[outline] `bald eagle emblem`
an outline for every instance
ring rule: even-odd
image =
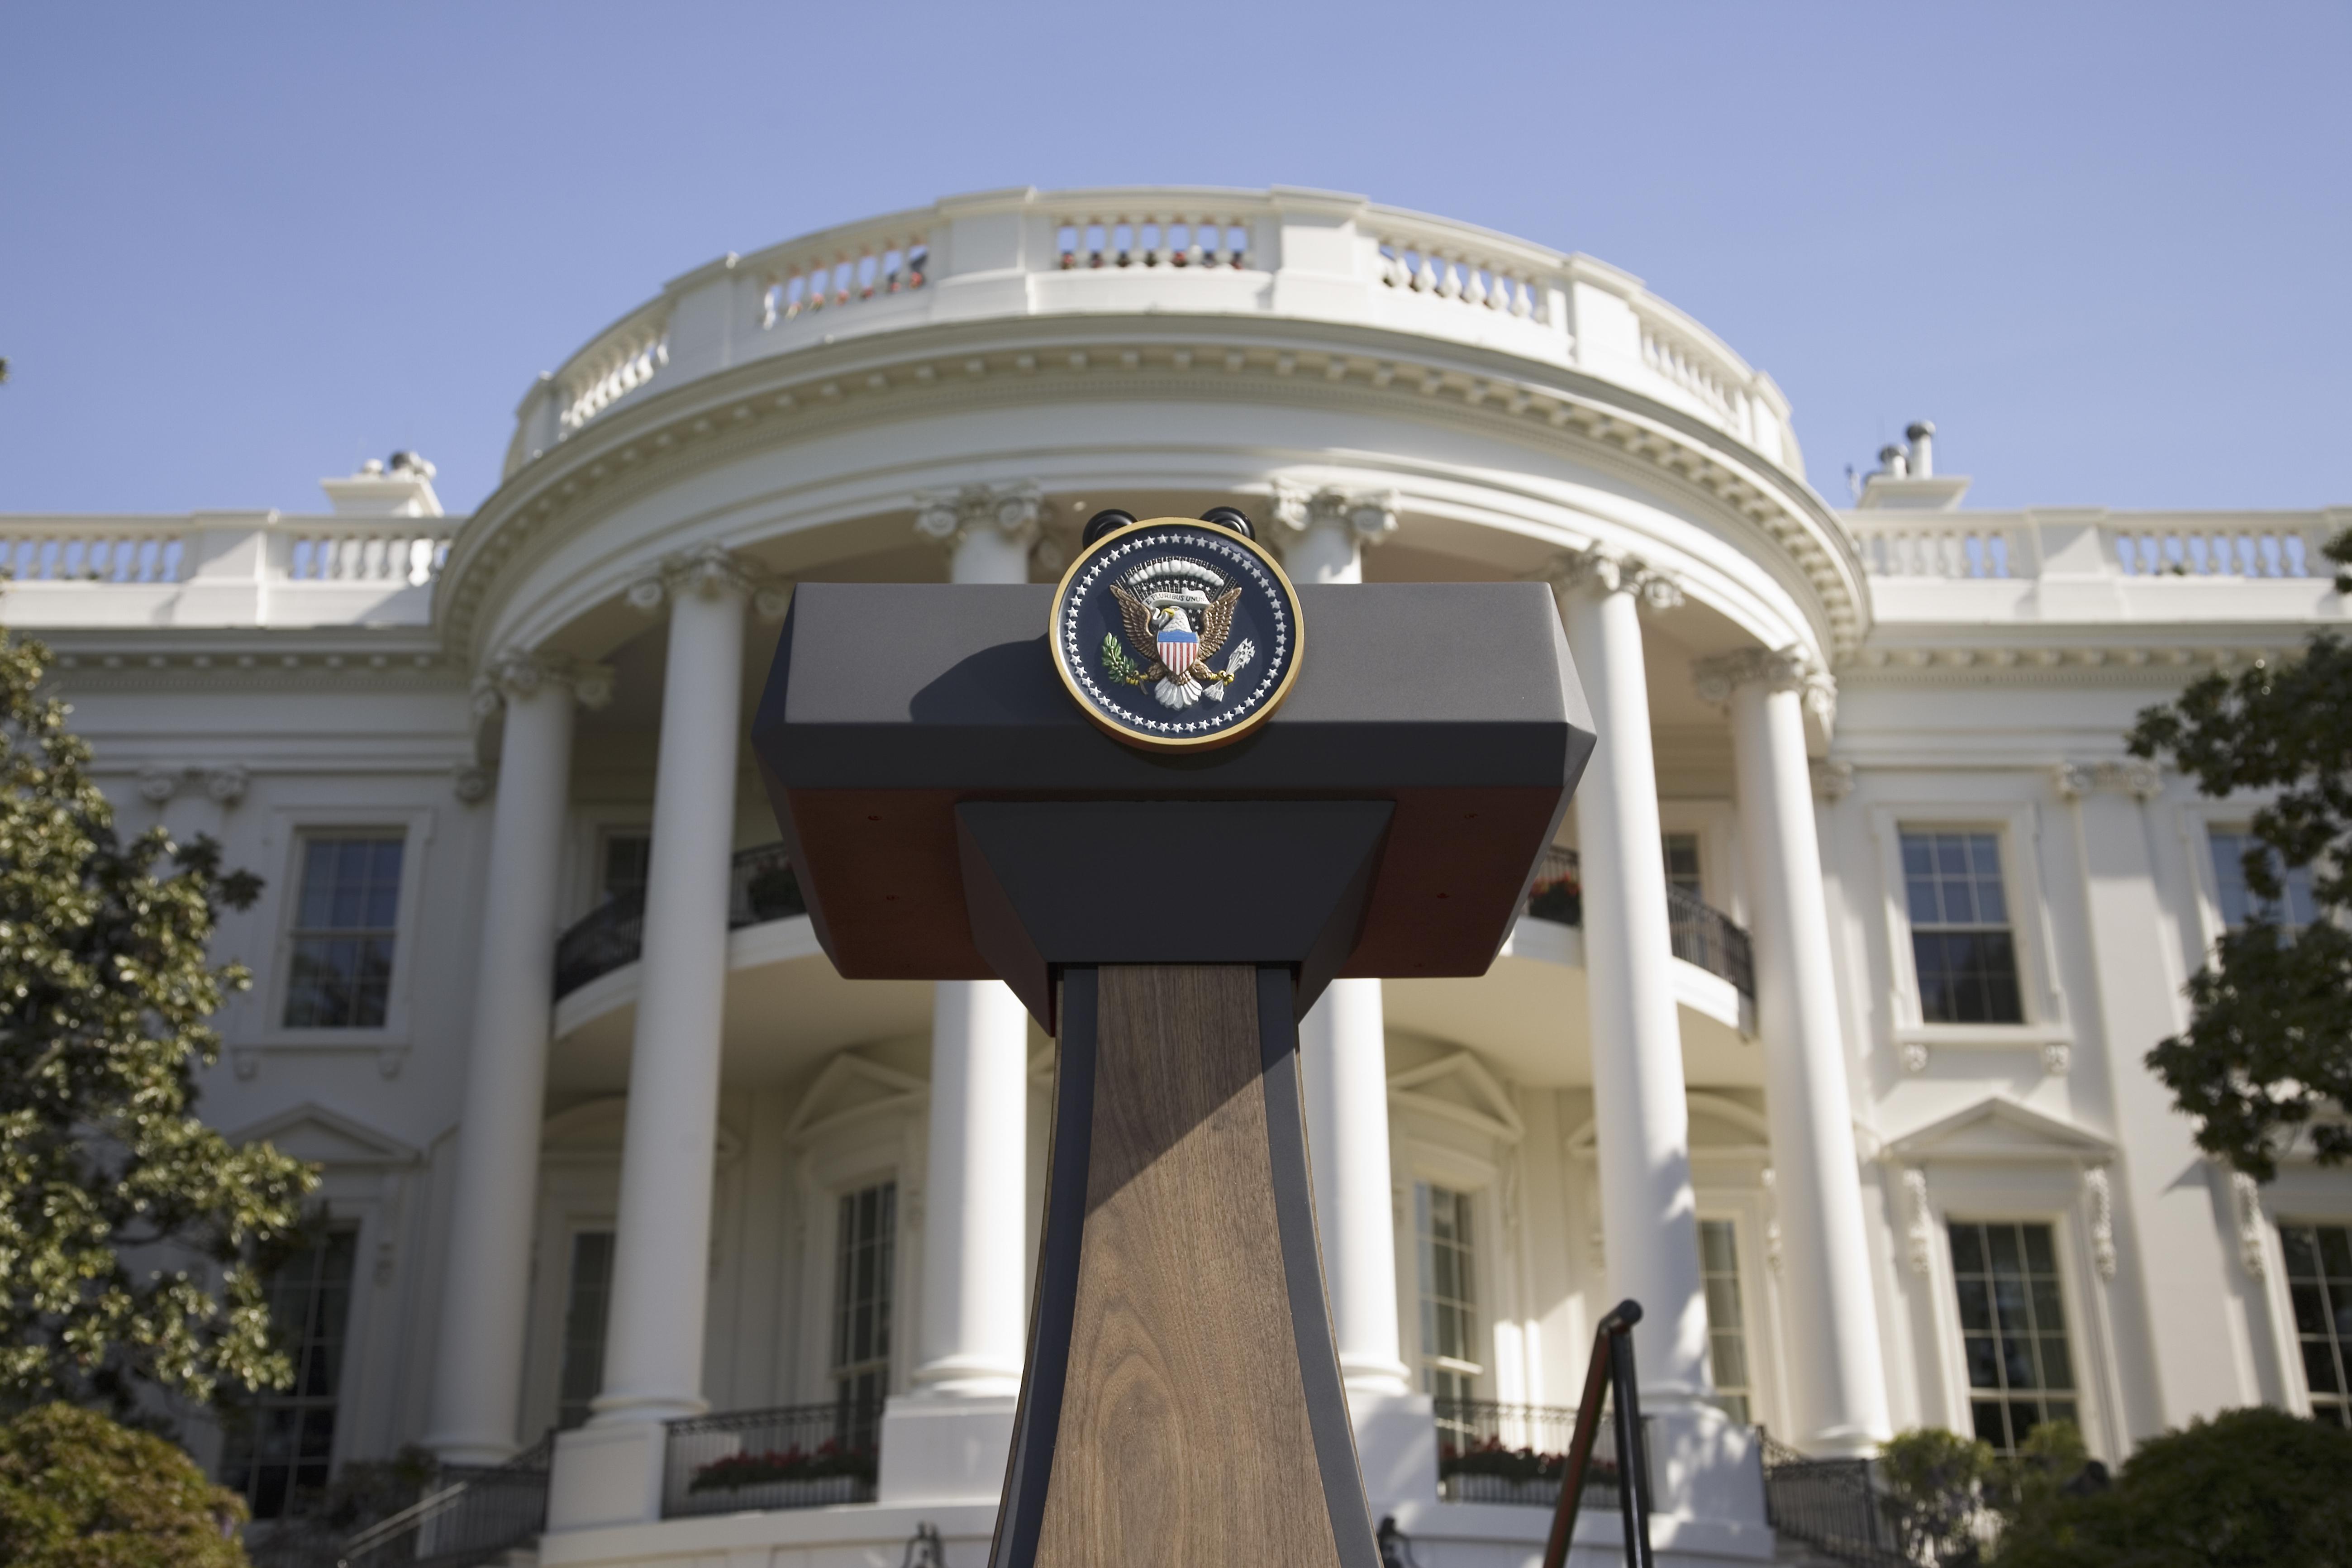
[[[1232,682],[1257,656],[1254,643],[1246,637],[1235,644],[1222,668],[1216,663],[1229,638],[1242,590],[1205,563],[1169,555],[1140,564],[1109,585],[1118,607],[1127,641],[1139,663],[1114,633],[1105,637],[1102,653],[1105,674],[1114,681],[1147,689],[1162,706],[1181,711],[1205,700],[1223,701]]]

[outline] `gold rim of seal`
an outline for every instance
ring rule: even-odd
[[[1098,728],[1122,742],[1143,748],[1168,751],[1210,750],[1232,743],[1255,731],[1285,700],[1296,679],[1303,655],[1305,640],[1304,620],[1296,589],[1277,560],[1255,541],[1223,525],[1195,518],[1162,517],[1144,520],[1114,530],[1079,552],[1062,576],[1049,605],[1048,642],[1056,673],[1081,711]],[[1278,584],[1291,617],[1290,662],[1277,686],[1260,707],[1222,731],[1194,736],[1156,736],[1120,726],[1104,716],[1077,684],[1066,662],[1060,636],[1061,612],[1073,580],[1094,556],[1138,530],[1179,525],[1223,532],[1257,558]]]

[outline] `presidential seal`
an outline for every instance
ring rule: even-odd
[[[1087,528],[1087,542],[1066,573],[1054,597],[1051,644],[1061,679],[1091,720],[1125,742],[1150,749],[1209,748],[1236,741],[1265,719],[1287,692],[1297,668],[1302,638],[1297,594],[1277,563],[1250,537],[1248,520],[1232,509],[1219,508],[1202,520],[1163,519],[1137,522],[1119,512],[1099,513]]]

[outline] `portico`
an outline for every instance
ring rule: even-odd
[[[1690,1133],[1700,1085],[1772,1131],[1742,1209],[1769,1221],[1802,1275],[1762,1273],[1765,1222],[1742,1221],[1754,1361],[1734,1403],[1823,1453],[1855,1451],[1886,1428],[1867,1274],[1824,1289],[1812,1261],[1853,1260],[1863,1190],[1833,1088],[1843,1034],[1820,993],[1826,942],[1819,903],[1791,902],[1780,869],[1816,859],[1808,795],[1787,795],[1827,733],[1780,689],[1717,689],[1721,669],[1772,658],[1824,671],[1852,632],[1856,570],[1801,484],[1769,383],[1725,359],[1694,375],[1701,338],[1628,280],[1580,258],[1542,264],[1359,229],[1363,249],[1327,280],[1367,303],[1375,339],[1336,294],[1300,316],[1231,305],[1213,269],[1130,277],[1055,262],[1010,317],[958,303],[992,265],[1021,272],[1037,219],[1023,205],[953,209],[953,236],[916,256],[916,240],[879,231],[844,304],[790,279],[758,290],[767,262],[688,276],[588,363],[658,338],[666,369],[565,410],[551,428],[527,405],[506,487],[453,561],[452,630],[529,652],[529,668],[612,667],[619,700],[590,717],[599,757],[627,757],[649,830],[634,952],[624,944],[562,995],[519,960],[478,1007],[555,1021],[507,1026],[459,1166],[456,1206],[482,1235],[454,1254],[442,1314],[475,1348],[437,1386],[432,1426],[448,1458],[478,1461],[530,1436],[516,1389],[551,1385],[530,1363],[520,1217],[541,1208],[522,1085],[546,1081],[551,1107],[624,1089],[599,1378],[579,1430],[564,1434],[551,1491],[551,1550],[606,1529],[654,1527],[674,1462],[666,1425],[706,1411],[840,1400],[839,1224],[762,1235],[714,1156],[764,1096],[890,1082],[895,1209],[872,1507],[987,1509],[999,1484],[1018,1385],[1051,1050],[996,983],[929,986],[914,1013],[909,987],[868,997],[824,980],[787,903],[745,924],[758,816],[739,755],[747,672],[792,582],[833,576],[994,583],[1045,579],[1094,506],[1181,515],[1238,503],[1303,582],[1538,577],[1555,587],[1604,741],[1543,900],[1491,979],[1401,1034],[1380,982],[1339,983],[1301,1029],[1314,1179],[1340,1360],[1376,1506],[1465,1530],[1470,1515],[1440,1500],[1440,1400],[1556,1404],[1575,1384],[1578,1322],[1605,1294],[1645,1302],[1639,1349],[1664,1500],[1688,1551],[1741,1556],[1761,1537],[1753,1452],[1709,1372],[1711,1324]],[[487,685],[499,774],[493,883],[515,899],[540,952],[603,869],[559,863],[546,826],[571,760],[546,696]],[[1005,400],[1059,409],[1052,451],[1013,458],[997,431]],[[1438,1345],[1433,1269],[1459,1252],[1473,1341]],[[783,1337],[748,1378],[706,1342],[720,1321]],[[1480,283],[1471,305],[1391,278],[1391,250]],[[1331,216],[1303,197],[1275,200],[1246,243],[1271,256],[1292,220],[1323,226]],[[1343,410],[1375,458],[1244,455],[1323,446],[1317,430]],[[1484,1078],[1501,1115],[1464,1110],[1433,1144],[1424,1108]],[[1566,1236],[1538,1245],[1528,1216],[1595,1231],[1606,1272]],[[1108,289],[1150,325],[1060,313]],[[1538,1120],[1563,1137],[1581,1121],[1589,1175],[1572,1148],[1524,1146]],[[474,539],[549,539],[513,563]],[[804,1215],[810,1156],[781,1148]],[[1653,742],[1660,691],[1669,693],[1668,760]],[[1303,260],[1277,265],[1277,295],[1306,281]],[[1547,389],[1562,360],[1602,373]],[[887,472],[871,464],[868,432],[889,432]],[[1138,442],[1141,428],[1184,430],[1178,444]]]

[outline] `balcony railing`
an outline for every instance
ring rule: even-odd
[[[1829,1558],[1859,1568],[1907,1568],[1915,1560],[1905,1553],[1892,1500],[1878,1487],[1872,1460],[1858,1458],[1814,1459],[1780,1443],[1759,1429],[1768,1521],[1778,1533],[1806,1542]]]
[[[1682,888],[1669,884],[1667,890],[1670,943],[1675,955],[1729,982],[1744,995],[1755,996],[1752,949],[1748,933],[1725,914]],[[1531,917],[1580,928],[1582,913],[1580,861],[1576,850],[1557,847],[1545,850],[1525,910]]]
[[[502,1466],[482,1468],[449,1467],[441,1471],[440,1482],[417,1502],[352,1536],[343,1543],[337,1568],[471,1568],[497,1561],[539,1536],[544,1529],[554,1434],[551,1433]]]
[[[601,976],[639,960],[643,947],[644,898],[641,890],[614,896],[562,934],[557,946],[554,995],[559,998]],[[808,912],[783,845],[778,842],[736,852],[730,865],[729,930],[734,930]]]
[[[817,1507],[874,1501],[878,1459],[879,1406],[866,1403],[841,1402],[734,1413],[668,1423],[662,1517]]]
[[[1578,1413],[1573,1407],[1529,1406],[1479,1401],[1433,1400],[1438,1441],[1439,1496],[1445,1501],[1524,1505],[1549,1509],[1556,1507]],[[1605,1425],[1597,1436],[1592,1465],[1579,1509],[1616,1511],[1620,1474],[1611,1429]]]
[[[614,896],[565,931],[558,942],[554,994],[559,998],[616,969],[637,961],[643,950],[644,900],[641,891]],[[1754,996],[1753,966],[1749,935],[1728,917],[1680,888],[1667,888],[1672,950],[1676,956],[1732,983],[1744,995]],[[783,847],[780,842],[740,851],[732,858],[728,928],[733,930],[806,913],[806,905]],[[1525,910],[1531,917],[1573,926],[1581,926],[1580,866],[1575,850],[1557,847],[1545,850]]]

